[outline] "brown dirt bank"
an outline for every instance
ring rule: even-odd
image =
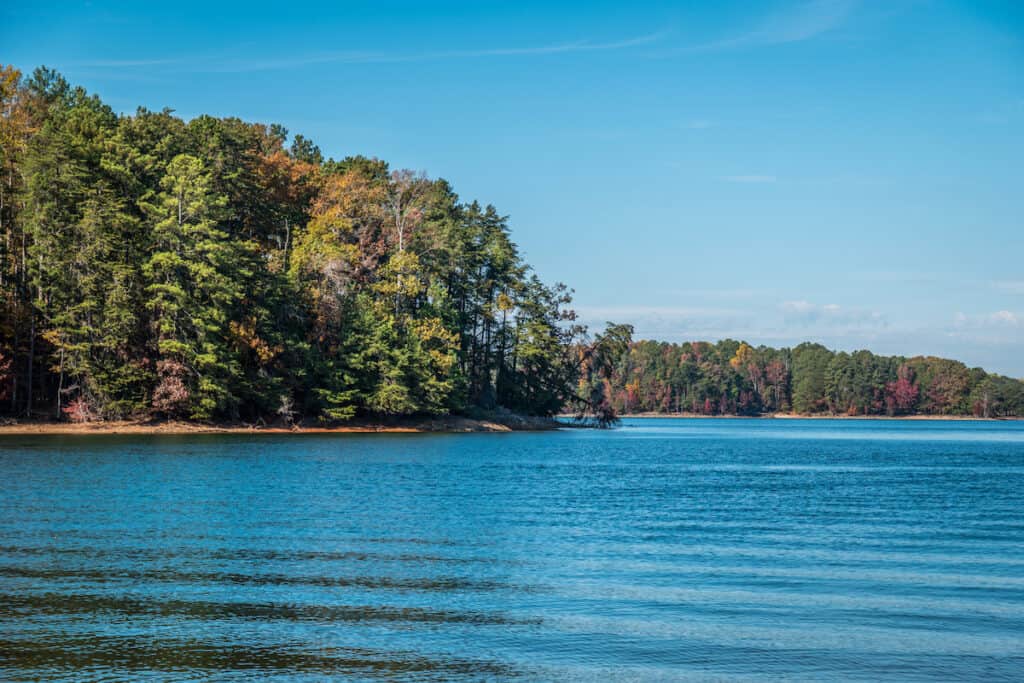
[[[203,423],[168,421],[106,421],[74,424],[66,422],[28,420],[0,422],[0,435],[59,434],[65,435],[110,434],[251,434],[256,433],[279,434],[352,433],[451,433],[484,432],[537,431],[557,429],[560,425],[552,419],[513,415],[501,415],[483,419],[476,419],[458,416],[396,418],[383,421],[371,421],[355,420],[338,426],[298,425],[294,427],[215,423]]]

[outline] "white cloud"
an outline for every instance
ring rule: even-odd
[[[952,324],[943,331],[943,336],[954,346],[951,355],[972,365],[977,364],[989,370],[1024,378],[1024,368],[1020,360],[1024,351],[1024,336],[1021,329],[1024,325],[1024,314],[1007,310],[1000,310],[989,313],[979,314],[966,314],[960,311],[954,316]]]
[[[861,308],[847,308],[835,303],[820,305],[803,300],[796,301],[784,301],[779,307],[783,315],[783,321],[787,326],[820,327],[834,328],[839,327],[850,329],[878,328],[887,326],[887,321],[881,313]]]
[[[806,314],[817,309],[818,308],[809,302],[802,300],[798,301],[787,301],[782,303],[780,307],[784,312],[794,314]]]

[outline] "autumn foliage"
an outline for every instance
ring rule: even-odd
[[[651,341],[634,341],[616,364],[609,381],[612,409],[622,412],[686,413],[708,415],[755,415],[778,412],[845,415],[971,415],[993,417],[1024,414],[1024,382],[991,374],[955,361],[932,357],[907,358],[878,356],[866,351],[834,352],[818,344],[802,344],[794,348],[775,349],[726,339],[718,343],[698,342],[673,344]]]
[[[613,325],[592,338],[576,319],[568,286],[544,284],[522,259],[509,233],[508,219],[492,206],[462,200],[448,182],[358,155],[327,160],[312,141],[278,126],[203,115],[186,122],[168,110],[120,115],[99,99],[45,67],[28,74],[0,66],[0,413],[82,420],[139,416],[196,420],[335,421],[357,416],[461,413],[500,410],[547,416],[570,410],[605,425],[621,410],[751,415],[780,411],[844,414],[972,414],[996,416],[1024,413],[1020,382],[942,359],[878,357],[866,351],[839,354],[815,343],[773,350],[731,340],[680,344],[632,343],[629,326]]]
[[[60,416],[74,421],[135,416],[199,420],[334,421],[361,415],[437,414],[500,409],[551,416],[579,398],[577,345],[586,341],[585,329],[573,322],[568,288],[543,284],[520,258],[504,217],[493,207],[462,201],[447,182],[360,156],[327,160],[312,141],[278,126],[201,115],[187,122],[166,111],[119,115],[99,99],[44,67],[26,76],[10,66],[0,71],[0,414]]]

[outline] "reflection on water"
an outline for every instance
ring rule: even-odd
[[[1024,679],[1024,423],[693,420],[636,420],[613,432],[568,430],[542,434],[117,437],[0,437],[0,680],[321,680],[328,678],[426,680],[923,679]]]
[[[6,668],[42,671],[45,678],[57,678],[72,675],[76,681],[95,675],[97,679],[109,680],[109,674],[91,674],[89,670],[118,671],[128,681],[139,671],[153,671],[209,674],[221,679],[224,671],[260,673],[259,677],[280,672],[343,675],[380,675],[390,678],[403,675],[419,679],[442,680],[468,675],[484,677],[511,676],[515,671],[499,664],[453,658],[434,659],[409,652],[386,652],[341,648],[318,648],[315,653],[292,646],[252,645],[233,643],[221,645],[184,639],[167,639],[143,637],[107,637],[92,635],[84,638],[31,641],[0,641]]]
[[[539,619],[529,620],[508,618],[496,613],[478,613],[450,610],[431,610],[416,608],[395,608],[386,606],[304,605],[265,604],[255,603],[138,599],[118,595],[112,596],[50,593],[23,595],[0,595],[0,613],[12,613],[17,610],[36,613],[57,615],[62,614],[80,615],[103,611],[128,615],[153,615],[203,618],[339,622],[350,621],[499,624],[539,623]]]
[[[232,584],[353,587],[376,589],[435,591],[470,590],[490,590],[507,587],[498,582],[439,576],[434,578],[406,578],[359,576],[297,576],[277,574],[264,574],[254,575],[229,572],[187,572],[161,569],[137,570],[116,568],[90,569],[35,568],[21,567],[0,567],[0,577],[9,577],[105,583],[120,582],[168,582],[188,584],[206,582],[224,582]]]

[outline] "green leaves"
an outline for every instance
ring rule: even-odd
[[[37,389],[49,404],[76,401],[75,414],[109,417],[146,414],[185,419],[350,419],[359,415],[432,414],[503,407],[530,414],[554,415],[575,392],[579,366],[571,347],[583,329],[573,325],[567,288],[544,286],[521,260],[504,218],[492,207],[461,203],[449,184],[363,157],[324,161],[316,145],[299,135],[288,144],[284,128],[202,115],[185,124],[168,110],[119,117],[96,97],[68,85],[56,72],[41,70],[27,80],[5,69],[0,88],[6,113],[2,120],[4,189],[18,185],[18,204],[0,206],[0,288],[12,325],[0,325],[0,350],[15,347],[13,389]],[[17,375],[50,367],[44,382]]]
[[[226,198],[214,193],[212,180],[201,159],[180,153],[171,160],[155,194],[143,206],[151,225],[154,250],[144,268],[151,328],[156,336],[155,350],[161,360],[172,361],[183,370],[176,375],[188,396],[169,404],[164,412],[172,416],[206,419],[230,410],[235,398],[230,387],[238,361],[229,343],[229,322],[237,315],[245,282],[252,272],[244,266],[248,256],[246,246],[218,228],[217,220],[227,203]]]

